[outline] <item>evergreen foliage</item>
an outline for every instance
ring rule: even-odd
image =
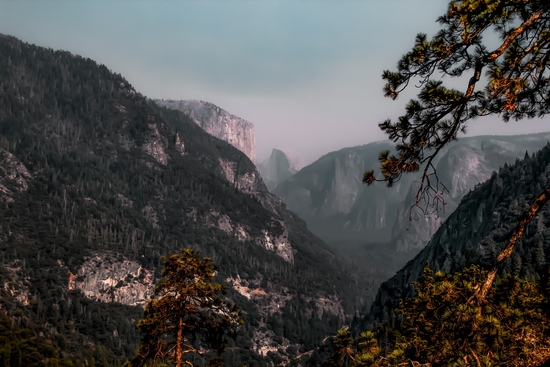
[[[212,260],[208,258],[203,258],[197,253],[190,249],[181,249],[179,254],[173,254],[164,259],[164,267],[162,271],[162,279],[155,289],[155,298],[148,302],[145,308],[144,317],[138,322],[137,327],[143,335],[142,342],[137,353],[137,365],[145,365],[147,361],[152,361],[151,366],[159,366],[168,361],[173,362],[176,367],[181,367],[185,364],[193,367],[193,363],[186,358],[189,353],[198,353],[197,340],[221,353],[226,348],[225,334],[236,332],[235,328],[239,321],[239,311],[219,297],[224,293],[224,286],[219,283],[212,283],[215,270]]]
[[[432,162],[443,146],[456,139],[459,133],[464,133],[468,122],[479,117],[495,114],[501,116],[504,120],[541,117],[550,112],[549,54],[550,4],[544,0],[458,0],[450,2],[446,14],[437,19],[442,28],[430,41],[425,34],[417,34],[413,49],[402,57],[395,72],[384,71],[383,78],[386,82],[384,90],[386,96],[395,99],[410,84],[420,85],[418,97],[407,104],[405,114],[395,122],[388,120],[378,126],[396,143],[397,155],[390,155],[389,151],[380,152],[382,180],[390,186],[406,172],[417,171],[422,167],[422,182],[416,198],[416,204],[427,202],[425,209],[443,202],[442,194],[446,189],[440,182]],[[466,86],[463,91],[446,87],[442,82],[442,77],[463,78]],[[373,170],[365,172],[363,181],[369,185],[378,180]],[[498,45],[490,50],[483,41],[483,37],[494,39],[494,32],[498,38]]]
[[[402,301],[396,311],[396,315],[388,325],[375,331],[364,331],[355,343],[350,332],[341,330],[335,338],[336,353],[327,361],[325,365],[368,366],[538,366],[550,360],[550,285],[548,271],[538,280],[523,280],[516,276],[510,275],[499,280],[484,299],[480,299],[478,291],[487,277],[487,272],[481,270],[479,266],[474,265],[453,274],[435,273],[427,266],[421,277],[412,285],[418,295]],[[380,341],[383,334],[391,336],[384,347]]]

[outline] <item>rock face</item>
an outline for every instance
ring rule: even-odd
[[[354,243],[385,242],[392,251],[414,255],[426,245],[441,223],[456,208],[462,197],[480,183],[489,178],[492,173],[505,163],[510,163],[524,156],[526,151],[532,152],[543,147],[550,138],[547,133],[513,136],[484,136],[463,138],[443,150],[435,162],[440,180],[449,191],[445,194],[446,205],[435,213],[426,216],[419,212],[413,212],[411,222],[409,209],[413,206],[418,183],[418,174],[407,174],[390,189],[379,183],[369,187],[361,183],[362,173],[367,170],[379,168],[378,156],[381,150],[395,151],[391,143],[374,143],[358,147],[347,148],[327,154],[292,176],[273,191],[294,211],[306,220],[310,229],[331,245],[339,247]]]
[[[168,108],[181,111],[188,115],[194,122],[205,130],[209,134],[227,142],[246,154],[253,163],[256,159],[256,151],[254,131],[254,125],[246,120],[231,114],[219,107],[209,102],[196,100],[184,100],[176,101],[154,100],[157,104]]]
[[[69,290],[81,290],[85,296],[93,300],[103,302],[115,302],[130,306],[144,306],[153,294],[153,289],[156,282],[151,271],[144,268],[138,263],[113,254],[103,253],[97,253],[92,256],[88,257],[78,270],[76,274],[71,273],[68,286]]]
[[[19,191],[24,191],[28,189],[28,180],[33,179],[30,173],[23,163],[13,154],[5,150],[0,148],[0,201],[11,202],[13,201],[13,193]]]
[[[272,191],[276,186],[285,181],[291,176],[300,170],[303,166],[298,156],[294,154],[285,152],[274,148],[269,158],[257,166],[261,175],[269,190]]]
[[[548,185],[550,178],[550,147],[546,147],[542,150],[512,165],[506,165],[464,197],[457,208],[439,228],[427,246],[412,260],[407,263],[399,272],[380,287],[367,322],[380,319],[398,304],[399,298],[412,296],[411,283],[416,280],[427,262],[435,271],[454,272],[473,263],[488,267],[504,247],[509,234],[516,225],[520,215]],[[527,230],[516,246],[512,256],[502,265],[499,275],[512,274],[524,277],[533,277],[550,263],[550,207],[546,204],[528,226]],[[490,147],[495,147],[492,141]],[[499,142],[498,147],[503,147]]]
[[[425,215],[418,210],[413,208],[412,221],[409,220],[411,214],[410,209],[414,203],[419,184],[418,180],[412,184],[406,198],[400,206],[393,230],[391,243],[395,246],[396,252],[405,252],[414,255],[424,247],[432,237],[441,224],[457,207],[463,196],[480,184],[490,178],[493,172],[498,170],[501,165],[507,162],[512,162],[524,153],[512,143],[492,139],[481,141],[480,150],[465,143],[460,142],[452,147],[443,155],[436,168],[440,180],[448,190],[445,194],[445,205],[441,205],[436,212]],[[505,145],[509,148],[505,150],[498,148]]]
[[[410,177],[406,177],[394,186],[391,195],[388,189],[379,185],[367,188],[362,182],[363,172],[376,166],[379,152],[393,147],[390,143],[381,142],[345,149],[327,154],[303,169],[278,186],[273,192],[285,202],[289,208],[306,220],[310,229],[330,244],[337,247],[343,241],[354,241],[363,242],[368,233],[371,240],[387,240],[399,205],[407,194]]]

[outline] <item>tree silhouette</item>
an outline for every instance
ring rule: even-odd
[[[413,49],[402,57],[398,63],[396,72],[383,71],[383,79],[387,82],[384,89],[386,96],[394,99],[413,82],[420,88],[417,99],[411,100],[406,107],[405,114],[395,122],[388,120],[378,125],[396,144],[397,155],[390,155],[389,151],[380,152],[382,178],[377,178],[373,169],[364,173],[363,182],[369,185],[376,181],[385,181],[389,187],[398,181],[404,173],[422,170],[421,184],[416,196],[416,206],[425,211],[435,211],[444,201],[445,186],[438,180],[433,161],[442,148],[457,138],[459,132],[465,132],[468,122],[481,116],[500,115],[503,120],[542,117],[550,112],[549,54],[550,44],[550,3],[545,0],[459,0],[450,2],[447,13],[438,19],[443,28],[430,41],[425,34],[418,34]],[[446,87],[441,79],[446,76],[466,83],[463,91]],[[495,32],[498,37],[498,47],[489,50],[483,42],[484,35],[493,40]]]
[[[226,337],[234,333],[238,324],[241,323],[238,310],[220,298],[224,291],[224,285],[211,282],[216,270],[211,258],[203,258],[196,252],[190,249],[181,249],[179,254],[173,254],[163,259],[165,261],[161,281],[155,288],[155,297],[146,305],[144,316],[138,323],[137,327],[143,335],[134,365],[141,366],[164,366],[171,361],[176,367],[193,366],[193,363],[185,358],[188,354],[199,353],[199,346],[204,347],[208,346],[219,352],[224,350]]]

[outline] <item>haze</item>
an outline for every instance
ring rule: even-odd
[[[385,119],[399,117],[407,97],[395,102],[383,97],[381,74],[384,69],[393,69],[400,56],[412,46],[415,34],[419,32],[434,34],[438,28],[434,20],[445,11],[447,0],[341,0],[337,1],[315,0],[235,0],[221,1],[188,0],[178,1],[0,1],[0,32],[15,36],[27,42],[56,49],[64,49],[98,61],[126,77],[138,91],[152,98],[175,99],[199,99],[211,102],[253,123],[255,127],[258,162],[268,157],[272,148],[290,149],[308,163],[333,150],[385,139],[377,125]],[[504,124],[495,118],[476,121],[469,130],[469,135],[488,134],[512,134],[547,131],[547,121],[535,120]]]

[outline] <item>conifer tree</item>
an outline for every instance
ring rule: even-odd
[[[224,351],[226,337],[234,333],[238,324],[241,323],[238,310],[219,297],[224,293],[224,285],[212,282],[215,272],[214,264],[210,258],[203,258],[196,252],[190,249],[181,249],[179,254],[173,254],[164,259],[161,282],[156,286],[154,298],[146,305],[143,319],[139,321],[137,326],[143,335],[141,345],[138,350],[137,356],[133,364],[137,366],[166,366],[170,363],[177,367],[185,365],[194,366],[186,357],[192,353],[199,353],[199,346],[212,348],[218,352]]]
[[[386,96],[395,99],[411,83],[419,86],[418,99],[411,100],[406,107],[405,114],[395,122],[388,120],[378,126],[396,143],[397,155],[382,152],[380,156],[382,179],[390,186],[401,178],[404,172],[418,171],[423,166],[422,182],[417,198],[417,204],[424,198],[438,200],[443,188],[438,182],[433,161],[441,149],[466,130],[467,123],[481,116],[494,115],[502,116],[503,120],[542,117],[550,112],[549,52],[550,46],[550,3],[545,0],[455,0],[450,2],[447,12],[437,20],[443,28],[430,41],[425,34],[417,34],[413,49],[402,57],[397,66],[397,71],[384,71],[382,76],[386,83],[384,90]],[[465,86],[462,91],[447,87],[443,84],[442,77],[452,77],[464,82]],[[498,36],[498,46],[490,49],[483,43],[483,37],[495,38],[493,32]],[[366,171],[363,182],[370,184],[378,180],[373,171]]]

